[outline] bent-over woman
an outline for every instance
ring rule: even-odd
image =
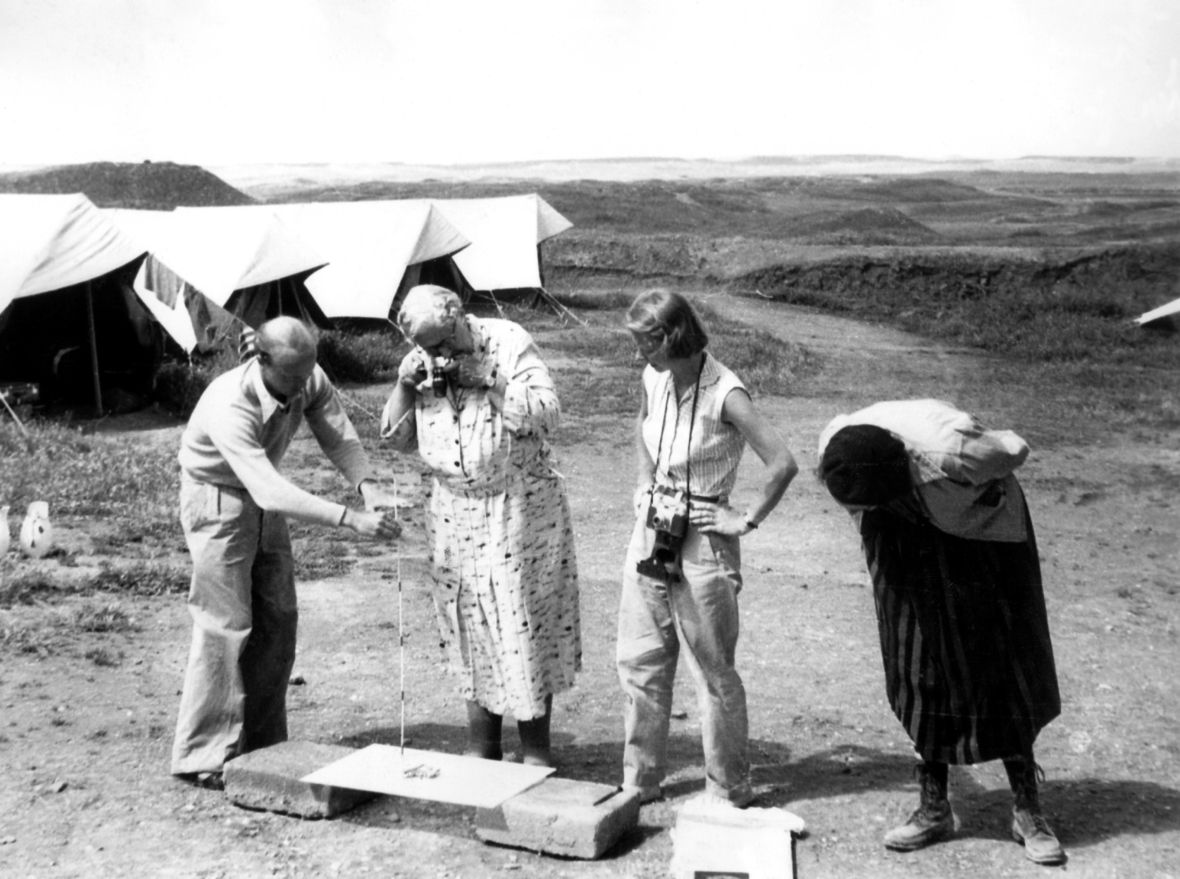
[[[948,766],[1002,759],[1015,797],[1011,833],[1024,847],[1027,858],[1042,864],[1061,864],[1066,856],[1041,812],[1033,744],[1040,730],[1060,713],[1061,706],[1033,526],[1015,470],[1025,461],[1029,447],[1012,431],[986,431],[972,416],[936,399],[881,402],[832,421],[821,435],[819,475],[834,498],[855,516],[873,583],[888,700],[919,754],[920,804],[906,823],[886,833],[885,846],[902,852],[921,848],[954,832],[954,817],[948,797]]]

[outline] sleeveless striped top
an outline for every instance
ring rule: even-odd
[[[735,374],[706,352],[699,382],[699,394],[694,386],[687,387],[679,400],[675,399],[674,381],[671,372],[658,372],[649,365],[644,370],[643,383],[647,401],[647,414],[642,426],[642,437],[648,452],[657,466],[656,483],[682,490],[689,488],[693,495],[729,497],[737,478],[737,472],[746,443],[737,428],[722,421],[723,405],[728,394],[736,389],[746,394],[746,387]],[[691,428],[692,449],[688,448],[694,393],[696,393],[696,419]]]

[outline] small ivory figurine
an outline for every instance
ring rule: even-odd
[[[49,517],[49,508],[47,502],[41,501],[36,501],[29,504],[27,513],[20,532],[20,544],[24,553],[33,558],[40,558],[47,554],[53,545],[53,532]]]

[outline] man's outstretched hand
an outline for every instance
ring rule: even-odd
[[[394,511],[373,512],[354,510],[350,508],[346,512],[342,521],[343,525],[350,528],[362,536],[380,540],[392,541],[399,537],[401,532],[401,525],[396,519],[396,515]]]

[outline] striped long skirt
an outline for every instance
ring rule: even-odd
[[[1028,541],[1015,543],[968,540],[946,534],[925,521],[914,522],[885,509],[864,512],[861,523],[862,540],[873,581],[888,700],[923,760],[967,764],[1028,754],[1040,730],[1060,713],[1061,706],[1034,533],[1025,508]]]

